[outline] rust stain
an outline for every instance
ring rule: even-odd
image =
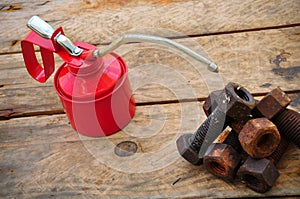
[[[300,72],[300,66],[293,66],[295,67],[283,68],[273,68],[272,71],[273,73],[282,77],[287,80],[292,80],[298,77]]]
[[[282,62],[286,62],[289,57],[290,59],[291,53],[287,52],[284,52],[286,51],[282,49],[281,51],[280,49],[280,54],[275,56],[277,57],[276,58],[272,60],[271,58],[270,61],[270,62],[275,64],[277,68],[280,68],[280,63]]]
[[[222,156],[220,155],[223,153],[223,149],[217,148],[215,148],[211,154],[211,156],[216,157]]]
[[[19,10],[23,9],[22,8],[21,6],[17,4],[15,5],[8,5],[4,4],[3,6],[2,4],[0,10],[3,11],[7,12],[11,12]]]
[[[282,62],[287,62],[288,58],[290,58],[292,54],[292,53],[287,52],[284,50],[280,50],[280,54],[276,55],[275,59],[270,59],[270,63],[276,64],[275,65],[275,66],[272,70],[273,73],[282,77],[287,80],[292,80],[297,77],[300,71],[300,66],[295,66],[287,68],[280,67]]]
[[[230,131],[226,129],[226,130],[223,131],[217,138],[214,142],[217,143],[223,143],[228,136],[230,132]]]
[[[10,47],[11,46],[12,46],[16,45],[19,41],[20,40],[15,40],[11,41]]]

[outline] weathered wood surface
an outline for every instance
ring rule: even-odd
[[[200,108],[202,104],[196,103],[174,103],[174,104],[138,107],[137,113],[131,123],[121,132],[105,138],[92,138],[80,137],[69,125],[66,115],[41,116],[11,119],[0,123],[0,154],[1,160],[0,175],[1,179],[0,188],[0,196],[20,197],[24,196],[31,197],[48,197],[52,196],[61,197],[79,196],[88,197],[100,196],[104,198],[108,197],[117,198],[121,197],[148,198],[162,198],[179,197],[183,198],[196,197],[232,197],[291,196],[300,195],[299,185],[300,181],[299,177],[300,151],[294,145],[290,146],[278,166],[281,175],[273,189],[265,194],[259,194],[249,190],[241,182],[227,183],[206,172],[203,166],[192,166],[181,158],[177,152],[175,141],[181,132],[192,132],[205,117],[203,113],[191,108],[190,112],[181,111],[192,106]],[[119,157],[114,154],[114,146],[120,142],[129,140],[135,142],[138,146],[138,151],[135,155],[127,157]],[[163,128],[152,128],[151,122],[156,125],[165,122]],[[133,131],[136,126],[143,127],[143,131]]]
[[[207,51],[211,58],[217,62],[220,67],[220,74],[214,74],[206,70],[206,66],[184,56],[173,50],[154,45],[142,44],[129,44],[124,46],[117,50],[125,59],[129,67],[129,78],[133,88],[135,97],[137,103],[152,103],[165,101],[205,99],[210,91],[223,88],[224,84],[228,82],[238,82],[245,87],[252,93],[261,94],[268,92],[279,85],[284,91],[292,91],[299,90],[300,80],[299,76],[300,66],[300,27],[276,30],[267,30],[254,32],[192,38],[186,39],[178,39],[178,42],[185,44],[203,54],[207,54],[201,51],[201,47]],[[0,116],[5,117],[38,114],[43,112],[52,113],[58,113],[62,112],[61,105],[53,87],[53,80],[49,79],[47,83],[43,84],[34,81],[28,74],[25,68],[21,54],[15,54],[11,55],[0,55],[0,77],[1,81],[0,94]],[[278,62],[278,56],[283,49],[285,52],[286,61],[276,65],[276,59]],[[57,68],[61,62],[57,57]]]
[[[81,0],[63,1],[59,0],[17,1],[3,0],[0,5],[0,107],[0,197],[21,198],[69,197],[118,198],[185,198],[204,197],[212,198],[235,197],[296,197],[300,195],[299,182],[300,151],[292,144],[278,166],[281,175],[273,189],[265,194],[258,194],[246,188],[241,182],[227,183],[207,173],[203,167],[192,166],[180,157],[177,151],[175,141],[180,134],[194,131],[205,118],[201,106],[210,91],[221,88],[229,81],[238,82],[259,98],[272,89],[278,86],[288,92],[293,101],[290,107],[300,113],[300,80],[299,76],[300,66],[300,2],[296,0],[285,1],[281,0],[275,1],[216,1],[150,0],[125,1],[111,0]],[[128,44],[117,50],[125,59],[129,67],[129,76],[137,103],[137,111],[132,121],[121,131],[111,136],[103,138],[90,138],[79,135],[71,128],[53,88],[52,78],[45,84],[36,83],[26,72],[20,52],[20,41],[28,31],[25,24],[32,15],[38,15],[49,22],[55,27],[62,26],[69,37],[76,41],[83,41],[94,44],[105,44],[124,32],[140,32],[175,38],[179,42],[186,45],[211,58],[221,67],[219,75],[208,73],[204,66],[171,49],[149,44]],[[114,154],[114,146],[123,141],[131,141],[137,144],[139,150],[133,156],[119,157]],[[56,65],[60,65],[61,61],[57,58]],[[186,39],[177,36],[192,36]]]
[[[256,1],[242,1],[236,0],[232,1],[214,0],[199,1],[167,0],[140,0],[136,1],[130,0],[123,1],[107,0],[102,1],[96,0],[87,0],[83,1],[79,0],[66,1],[56,0],[48,1],[44,0],[12,1],[3,0],[0,5],[0,24],[5,24],[5,28],[1,29],[0,53],[20,51],[20,41],[29,30],[24,25],[32,15],[38,15],[50,22],[54,27],[63,26],[67,34],[76,41],[83,41],[94,44],[110,42],[115,36],[128,31],[142,32],[146,29],[151,30],[160,28],[168,31],[155,30],[152,32],[163,36],[194,35],[198,35],[254,29],[258,29],[262,28],[295,25],[300,23],[300,2],[297,0],[288,0],[266,1],[262,0]]]

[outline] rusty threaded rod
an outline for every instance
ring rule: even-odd
[[[284,109],[284,110],[275,116],[272,120],[277,127],[281,134],[284,134],[287,138],[289,140],[295,144],[299,149],[300,147],[300,114],[297,112],[290,109]]]
[[[282,135],[281,138],[281,140],[278,146],[274,152],[268,157],[266,158],[269,159],[274,165],[278,165],[277,164],[285,152],[290,142],[287,138],[287,137]]]
[[[216,137],[224,130],[227,125],[225,112],[224,113],[217,108],[216,108],[200,126],[190,139],[191,147],[192,148],[196,151],[199,152],[202,145],[208,137],[207,135],[211,135],[212,134]]]

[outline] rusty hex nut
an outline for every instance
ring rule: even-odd
[[[215,90],[217,91],[212,91],[209,95],[205,101],[203,105],[203,109],[206,115],[207,116],[208,116],[213,112],[217,105],[216,100],[217,102],[217,99],[222,92],[222,90]]]
[[[279,173],[274,164],[269,160],[265,158],[261,159],[255,159],[248,157],[246,161],[244,163],[239,169],[237,173],[238,177],[242,179],[248,187],[256,191],[261,193],[265,193],[267,191],[274,185],[276,181],[279,176]]]
[[[276,126],[271,121],[266,118],[255,118],[257,119],[252,119],[247,122],[244,126],[242,130],[239,134],[239,140],[243,148],[251,157],[256,158],[263,158],[268,156],[272,154],[276,149],[279,143],[281,138],[278,130]]]
[[[255,106],[255,101],[252,95],[243,87],[236,83],[228,83],[223,91],[217,101],[218,107],[223,112],[230,118],[234,119],[238,119],[246,117],[250,114],[252,110]]]
[[[190,138],[194,135],[192,134],[184,134],[179,137],[176,142],[177,148],[181,156],[185,159],[192,164],[197,165],[199,165],[203,163],[203,160],[198,156],[198,152],[194,151],[191,147],[190,142]]]
[[[269,119],[273,118],[273,117],[284,109],[290,104],[291,100],[287,95],[288,94],[284,93],[279,87],[275,89],[274,89],[264,97],[261,99],[259,103],[257,103],[255,108],[253,112],[255,116],[261,116],[265,117]]]
[[[204,157],[204,164],[208,172],[209,172],[216,176],[230,181],[234,179],[237,170],[240,162],[241,161],[241,157],[239,153],[231,146],[227,144],[221,143],[215,143],[211,145],[210,145],[206,152],[205,156]]]

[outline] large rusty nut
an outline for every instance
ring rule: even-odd
[[[239,169],[237,174],[239,178],[240,178],[244,181],[247,186],[256,191],[261,193],[265,193],[267,191],[274,185],[276,181],[279,176],[279,173],[274,164],[269,160],[265,158],[263,159],[255,159],[248,157],[248,158],[244,163]]]
[[[274,89],[263,98],[260,101],[256,106],[253,112],[254,112],[254,115],[261,116],[265,117],[269,119],[273,118],[276,114],[280,112],[284,109],[290,104],[291,100],[287,95],[288,94],[284,93],[279,87],[275,89]]]
[[[198,156],[198,152],[195,152],[190,146],[190,139],[193,134],[184,134],[179,137],[176,142],[177,148],[179,152],[180,155],[185,159],[192,164],[197,165],[199,165],[203,163],[203,160]]]
[[[233,119],[238,119],[246,117],[250,114],[252,110],[255,106],[255,101],[252,95],[244,88],[238,84],[234,83],[228,83],[223,91],[217,101],[218,105],[218,106],[222,112],[223,112],[229,117]]]
[[[239,134],[239,140],[243,148],[251,157],[256,158],[263,158],[268,156],[272,154],[275,150],[280,142],[281,137],[279,132],[276,126],[271,121],[266,118],[255,118],[257,119],[252,119],[247,122],[244,126],[242,130]]]
[[[217,91],[212,91],[209,95],[205,101],[203,105],[203,109],[207,117],[208,116],[214,111],[214,110],[217,106],[217,105],[216,101],[219,96],[222,92],[222,90],[215,90]]]
[[[216,176],[230,181],[234,179],[238,166],[241,160],[241,157],[239,153],[231,146],[227,144],[219,143],[215,143],[211,145],[210,145],[205,154],[204,159],[204,164],[208,172],[209,172]]]

